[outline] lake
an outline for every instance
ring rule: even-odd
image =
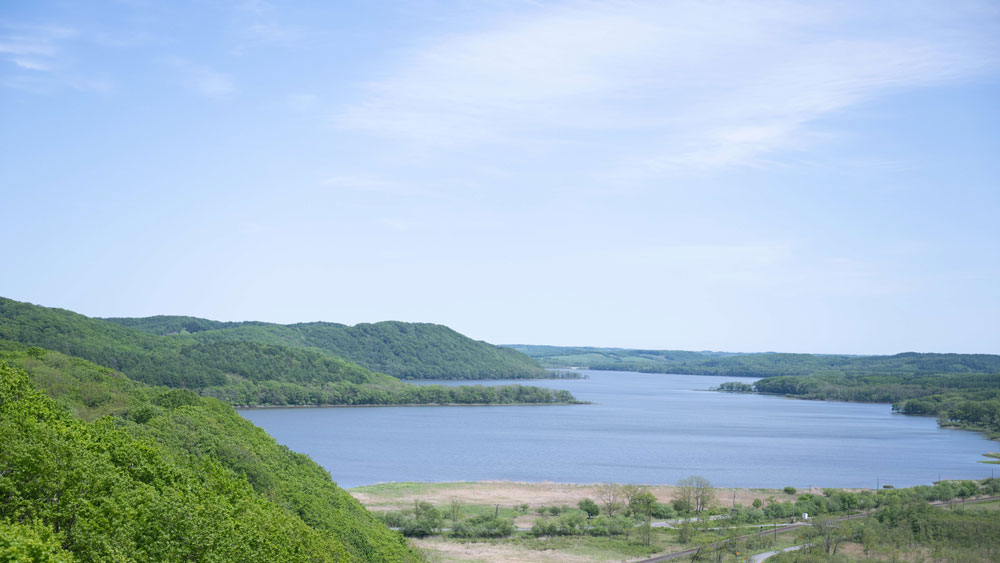
[[[977,432],[939,429],[934,418],[892,414],[889,405],[795,400],[774,396],[712,392],[708,390],[725,381],[751,382],[755,379],[584,370],[590,379],[515,382],[567,390],[592,405],[457,407],[298,408],[243,409],[238,412],[295,451],[305,453],[326,468],[343,488],[392,481],[468,481],[477,480],[548,481],[573,483],[620,482],[667,485],[690,475],[701,475],[720,487],[875,487],[877,483],[904,486],[928,484],[941,477],[947,479],[990,477],[992,465],[977,463],[983,453],[1000,449]],[[455,385],[469,382],[442,381],[436,383]],[[490,381],[482,384],[516,383]]]

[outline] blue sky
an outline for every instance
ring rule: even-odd
[[[442,323],[489,342],[754,351],[873,353],[919,351],[1000,353],[1000,6],[994,2],[293,2],[120,2],[29,2],[0,4],[0,233],[7,247],[0,295],[97,316],[193,315],[225,320],[368,322],[389,319]]]

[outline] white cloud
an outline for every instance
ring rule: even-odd
[[[224,100],[235,91],[235,86],[233,81],[228,75],[208,68],[203,67],[191,70],[191,78],[196,89],[205,96],[214,100]]]
[[[987,4],[967,3],[959,9],[947,4],[838,4],[824,7],[806,2],[583,3],[549,8],[481,30],[448,35],[427,42],[367,86],[365,98],[336,116],[337,125],[436,149],[484,144],[566,141],[600,143],[591,137],[613,136],[631,152],[620,159],[621,176],[655,176],[679,170],[710,169],[733,165],[760,166],[771,164],[779,151],[808,149],[817,120],[892,92],[971,76],[997,66],[998,42],[991,33],[998,31],[986,16],[996,11]]]
[[[195,91],[203,96],[215,101],[222,101],[229,98],[237,89],[234,81],[229,75],[204,65],[194,63],[175,57],[167,59],[168,64],[179,70],[185,77],[189,86]]]
[[[46,71],[50,70],[50,66],[45,63],[39,62],[35,60],[16,57],[11,58],[11,60],[15,65],[23,69],[39,71]]]
[[[330,177],[322,182],[322,186],[337,190],[348,190],[362,193],[379,194],[385,194],[395,196],[424,197],[436,197],[435,192],[412,184],[389,179],[380,176],[369,174],[347,174]]]
[[[74,29],[60,26],[42,25],[8,25],[0,25],[0,55],[5,55],[8,62],[20,69],[34,71],[51,71],[61,50],[59,45],[64,41],[75,38],[78,34]]]

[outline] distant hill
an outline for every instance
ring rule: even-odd
[[[471,387],[413,386],[336,356],[326,349],[298,344],[289,339],[287,345],[267,327],[244,324],[228,329],[219,329],[167,336],[150,333],[107,320],[90,318],[67,310],[43,307],[0,297],[0,339],[56,351],[123,372],[130,378],[147,384],[186,388],[238,405],[493,403],[560,403],[574,400],[569,393],[525,386]],[[412,355],[422,355],[418,339],[411,339]]]
[[[106,320],[91,318],[66,310],[39,306],[0,297],[0,339],[36,346],[83,358],[95,363],[124,372],[132,379],[149,384],[196,389],[244,381],[259,382],[273,380],[297,383],[319,383],[348,382],[356,384],[395,383],[394,379],[320,351],[247,341],[233,341],[207,343],[191,338],[171,338],[134,330]]]
[[[957,374],[974,373],[983,374],[1000,373],[1000,356],[983,354],[904,353],[888,356],[866,356],[772,353],[736,354],[738,353],[581,347],[567,347],[524,345],[509,346],[537,360],[544,366],[551,368],[577,367],[598,370],[633,371],[659,373],[759,377],[812,375],[817,374],[896,375]]]
[[[144,318],[109,318],[104,320],[156,335],[184,336],[189,335],[199,342],[219,343],[241,341],[297,348],[317,348],[372,370],[404,379],[506,379],[539,378],[551,376],[533,359],[517,351],[471,339],[445,326],[434,324],[391,321],[358,324],[354,326],[325,322],[319,322],[284,325],[259,322],[222,322],[192,317],[172,316],[156,316]]]
[[[113,370],[55,352],[8,343],[0,346],[0,473],[0,525],[4,525],[3,560],[88,561],[322,561],[401,562],[422,560],[398,533],[390,530],[331,480],[330,474],[306,456],[291,451],[217,400],[199,397],[190,391],[148,386],[130,380]]]

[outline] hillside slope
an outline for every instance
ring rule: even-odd
[[[199,560],[264,561],[409,561],[418,559],[399,534],[385,527],[331,480],[328,473],[305,456],[289,451],[222,403],[186,391],[141,385],[100,366],[54,352],[8,344],[0,352],[0,497],[0,521],[33,522],[31,529],[14,531],[46,539],[49,551],[83,560],[164,561]]]
[[[760,377],[813,375],[822,373],[852,375],[918,375],[927,374],[1000,373],[1000,355],[966,354],[905,353],[888,356],[862,356],[811,354],[769,353],[737,354],[731,353],[607,348],[513,345],[510,347],[534,358],[547,367],[557,368],[578,367],[600,370],[631,371],[659,373]]]
[[[539,378],[550,376],[536,361],[517,351],[471,339],[445,326],[433,324],[389,321],[351,326],[335,323],[319,322],[285,325],[257,322],[222,322],[192,317],[157,316],[144,318],[109,318],[105,320],[160,336],[172,335],[182,337],[189,335],[201,342],[248,341],[280,346],[321,349],[372,370],[405,379],[499,379]]]
[[[246,339],[236,332],[214,337],[217,331],[169,336],[153,334],[105,320],[90,318],[66,310],[50,308],[0,298],[0,339],[62,352],[123,372],[130,378],[148,384],[192,389],[235,405],[291,405],[477,403],[564,403],[574,401],[569,392],[522,386],[470,387],[414,386],[332,355],[329,351],[315,347],[284,345],[275,338]]]

